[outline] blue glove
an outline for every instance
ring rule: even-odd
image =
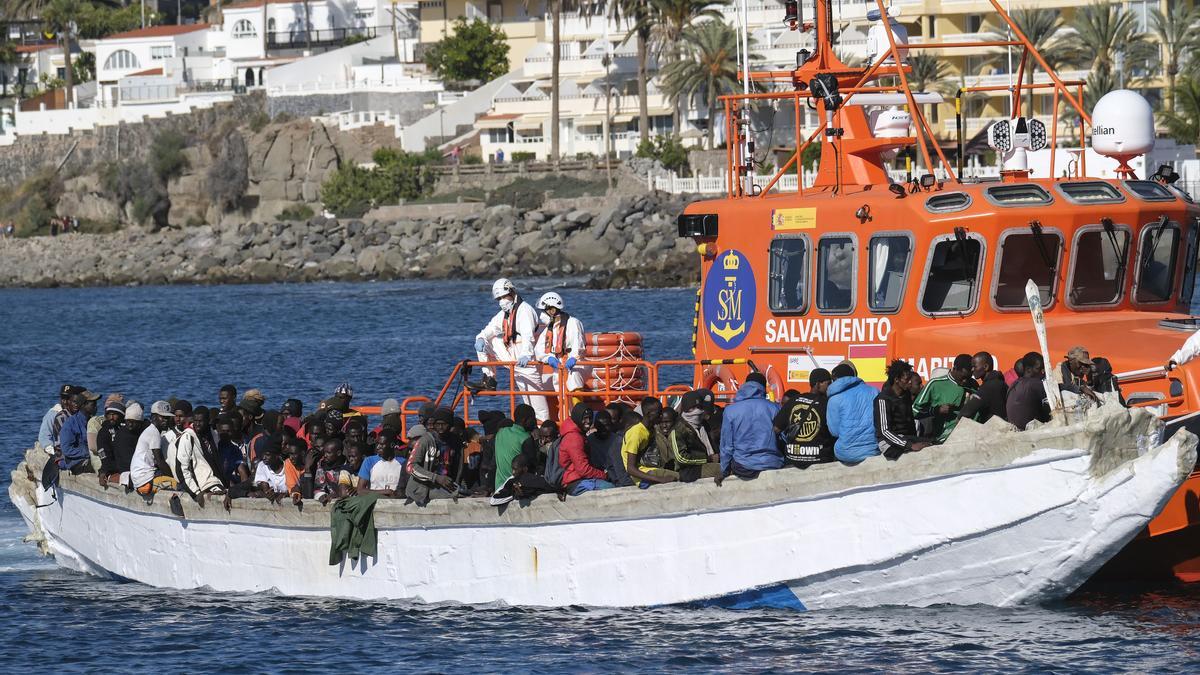
[[[481,353],[485,351],[486,347],[486,341],[482,338],[476,338],[474,345],[476,352]]]
[[[576,357],[568,357],[565,363],[565,368],[569,370],[574,368],[577,362]]]
[[[557,370],[561,366],[560,362],[555,356],[550,356],[546,358],[546,363],[552,368]]]
[[[525,367],[529,364],[531,360],[530,356],[526,355],[523,355],[518,358],[516,362],[518,367]]]

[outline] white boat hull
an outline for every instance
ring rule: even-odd
[[[882,605],[984,604],[1002,606],[1060,598],[1072,592],[1147,524],[1195,464],[1195,437],[1181,432],[1164,444],[1098,462],[1097,448],[1062,447],[1061,438],[1012,459],[991,447],[978,450],[985,462],[970,462],[972,451],[964,447],[953,471],[920,477],[920,463],[950,462],[947,458],[908,456],[899,461],[764,473],[757,481],[695,484],[589,494],[561,505],[547,497],[500,514],[477,500],[432,504],[425,509],[391,503],[377,507],[378,557],[329,565],[328,511],[314,503],[305,512],[252,499],[253,513],[226,513],[216,504],[202,510],[185,497],[186,518],[171,516],[164,503],[146,506],[135,496],[97,490],[90,476],[63,479],[63,487],[50,492],[14,482],[13,500],[49,552],[63,567],[170,588],[377,599],[540,606],[640,606],[697,602],[778,605],[803,609]],[[854,471],[876,480],[839,489],[825,489],[832,479],[861,478]],[[645,513],[647,498],[674,510],[665,516]],[[880,483],[877,477],[891,474],[904,480]]]

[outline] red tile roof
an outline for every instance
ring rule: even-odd
[[[204,23],[196,23],[198,24],[178,25],[172,25],[154,26],[111,35],[105,38],[106,40],[174,36],[208,29],[210,24]]]
[[[501,120],[514,119],[519,117],[522,115],[519,113],[515,113],[513,114],[490,114],[481,116],[478,120]]]
[[[125,77],[152,76],[163,75],[163,68],[159,67],[160,68],[155,68],[132,73]]]
[[[51,49],[59,48],[59,45],[55,43],[45,43],[47,44],[23,45],[17,45],[14,50],[18,53],[33,53]]]
[[[224,5],[223,4],[222,11],[261,7],[263,4],[263,0],[247,0]],[[270,4],[297,4],[302,0],[268,0]]]

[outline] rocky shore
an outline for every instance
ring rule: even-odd
[[[392,207],[385,217],[354,219],[313,218],[299,222],[250,222],[234,225],[180,227],[153,231],[138,226],[107,234],[76,234],[0,240],[0,287],[23,287],[298,282],[325,280],[382,280],[406,278],[444,279],[465,277],[583,275],[596,287],[654,287],[696,284],[699,269],[692,240],[676,238],[675,218],[687,202],[682,196],[651,195],[547,201],[536,209],[462,204],[447,205],[454,215],[432,215],[437,209]]]

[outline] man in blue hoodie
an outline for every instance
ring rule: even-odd
[[[715,479],[718,486],[724,477],[732,474],[747,480],[756,478],[762,470],[781,469],[785,462],[774,431],[773,420],[779,409],[778,405],[767,400],[765,396],[766,378],[760,373],[752,373],[738,390],[733,403],[726,407],[722,421],[720,440],[720,454],[721,474]]]
[[[840,364],[832,370],[833,382],[828,391],[827,421],[830,432],[836,437],[834,449],[836,458],[844,463],[856,464],[871,456],[880,454],[877,442],[873,416],[874,401],[879,391],[854,375],[853,369],[848,364]]]

